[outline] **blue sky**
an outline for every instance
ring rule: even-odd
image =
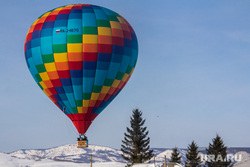
[[[115,11],[125,17],[133,27],[137,35],[139,43],[139,57],[135,71],[127,85],[117,97],[96,119],[87,132],[90,144],[94,144],[119,148],[126,128],[129,124],[129,119],[132,109],[137,107],[142,110],[151,139],[151,147],[166,147],[171,148],[176,146],[184,148],[194,139],[200,147],[206,147],[213,137],[218,133],[222,136],[227,146],[250,147],[250,76],[250,2],[246,0],[215,0],[193,1],[179,0],[155,1],[131,0],[123,1],[113,0],[103,1],[99,0],[73,1],[66,0],[54,1],[22,0],[24,1],[3,1],[0,13],[1,24],[0,29],[1,34],[0,47],[0,134],[0,151],[8,152],[24,148],[47,148],[75,142],[78,133],[70,121],[49,99],[38,87],[29,72],[25,61],[23,48],[26,34],[30,26],[40,15],[49,10],[64,5],[83,2],[103,6]]]

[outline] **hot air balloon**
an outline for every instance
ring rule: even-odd
[[[45,13],[38,18],[31,26],[27,34],[25,42],[25,56],[28,68],[34,79],[38,85],[57,107],[71,120],[78,131],[80,136],[79,141],[84,136],[87,130],[93,121],[119,93],[127,83],[132,74],[136,64],[138,53],[138,45],[136,35],[130,24],[120,15],[113,11],[103,7],[86,4],[76,4],[56,8]]]

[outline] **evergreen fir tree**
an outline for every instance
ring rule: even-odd
[[[178,148],[176,147],[172,149],[174,150],[173,151],[170,158],[171,158],[170,162],[173,162],[181,164],[181,156],[179,152],[178,153]]]
[[[144,123],[145,123],[145,119],[142,118],[142,113],[139,109],[135,109],[131,112],[133,112],[132,117],[130,117],[130,120],[131,128],[127,128],[127,133],[124,133],[124,140],[122,140],[121,150],[123,154],[122,153],[122,157],[130,164],[139,163],[143,163],[149,160],[153,157],[153,150],[149,150],[150,146],[149,147],[150,139],[148,136],[149,131],[147,131],[147,127],[143,127]]]
[[[186,157],[187,159],[185,163],[185,167],[200,167],[201,161],[201,160],[198,154],[199,154],[198,148],[197,144],[193,141],[192,142],[188,147],[187,154],[186,152]]]
[[[217,134],[215,138],[212,141],[212,145],[210,142],[209,144],[209,148],[207,149],[206,150],[208,158],[206,162],[207,166],[210,167],[228,167],[233,166],[229,164],[231,164],[231,160],[228,160],[227,157],[227,147],[225,146],[223,141],[221,137]]]

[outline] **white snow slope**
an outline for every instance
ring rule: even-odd
[[[87,148],[77,148],[75,144],[70,144],[48,149],[26,150],[20,150],[10,153],[0,153],[0,167],[70,167],[89,167],[90,157],[90,153],[93,158],[93,167],[125,167],[126,163],[121,156],[121,151],[112,148],[100,146],[91,145]],[[250,150],[246,149],[238,149],[232,148],[230,154],[241,154],[242,158],[240,162],[236,162],[234,166],[237,167],[250,167]],[[164,160],[164,155],[166,155],[168,161],[172,152],[172,149],[166,149],[161,148],[157,149],[154,149],[155,159],[157,164],[162,164]],[[182,160],[184,163],[185,159],[186,150],[184,149],[179,149],[182,156]],[[154,166],[148,164],[145,166]]]

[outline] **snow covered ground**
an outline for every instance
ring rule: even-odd
[[[9,154],[0,153],[0,167],[88,167],[91,165],[88,163],[78,163],[61,161],[57,161],[46,159],[41,160],[37,161],[33,159],[22,159],[14,157],[13,157]],[[95,163],[94,162],[93,167],[123,167],[127,164],[124,163],[114,162],[102,162],[97,163]]]
[[[241,155],[242,157],[241,161],[235,163],[234,167],[250,167],[250,154],[246,152],[242,151],[240,152],[238,152],[237,155]]]
[[[93,167],[125,167],[126,163],[124,161],[121,156],[121,151],[112,148],[100,146],[91,145],[87,148],[77,148],[75,144],[70,144],[48,149],[26,150],[19,150],[14,152],[8,153],[0,153],[0,167],[70,167],[90,167],[90,154],[93,158]],[[229,148],[228,151],[231,154],[236,155],[241,155],[241,161],[235,163],[234,167],[250,167],[250,148]],[[164,161],[164,155],[166,155],[168,161],[172,152],[171,149],[158,148],[153,150],[155,155],[156,167],[159,167]],[[179,149],[182,156],[182,161],[186,161],[185,160],[186,149]],[[143,165],[138,165],[135,167],[154,167],[154,164],[145,164]],[[201,151],[201,155],[205,153],[204,151]],[[154,161],[152,159],[151,163]]]

